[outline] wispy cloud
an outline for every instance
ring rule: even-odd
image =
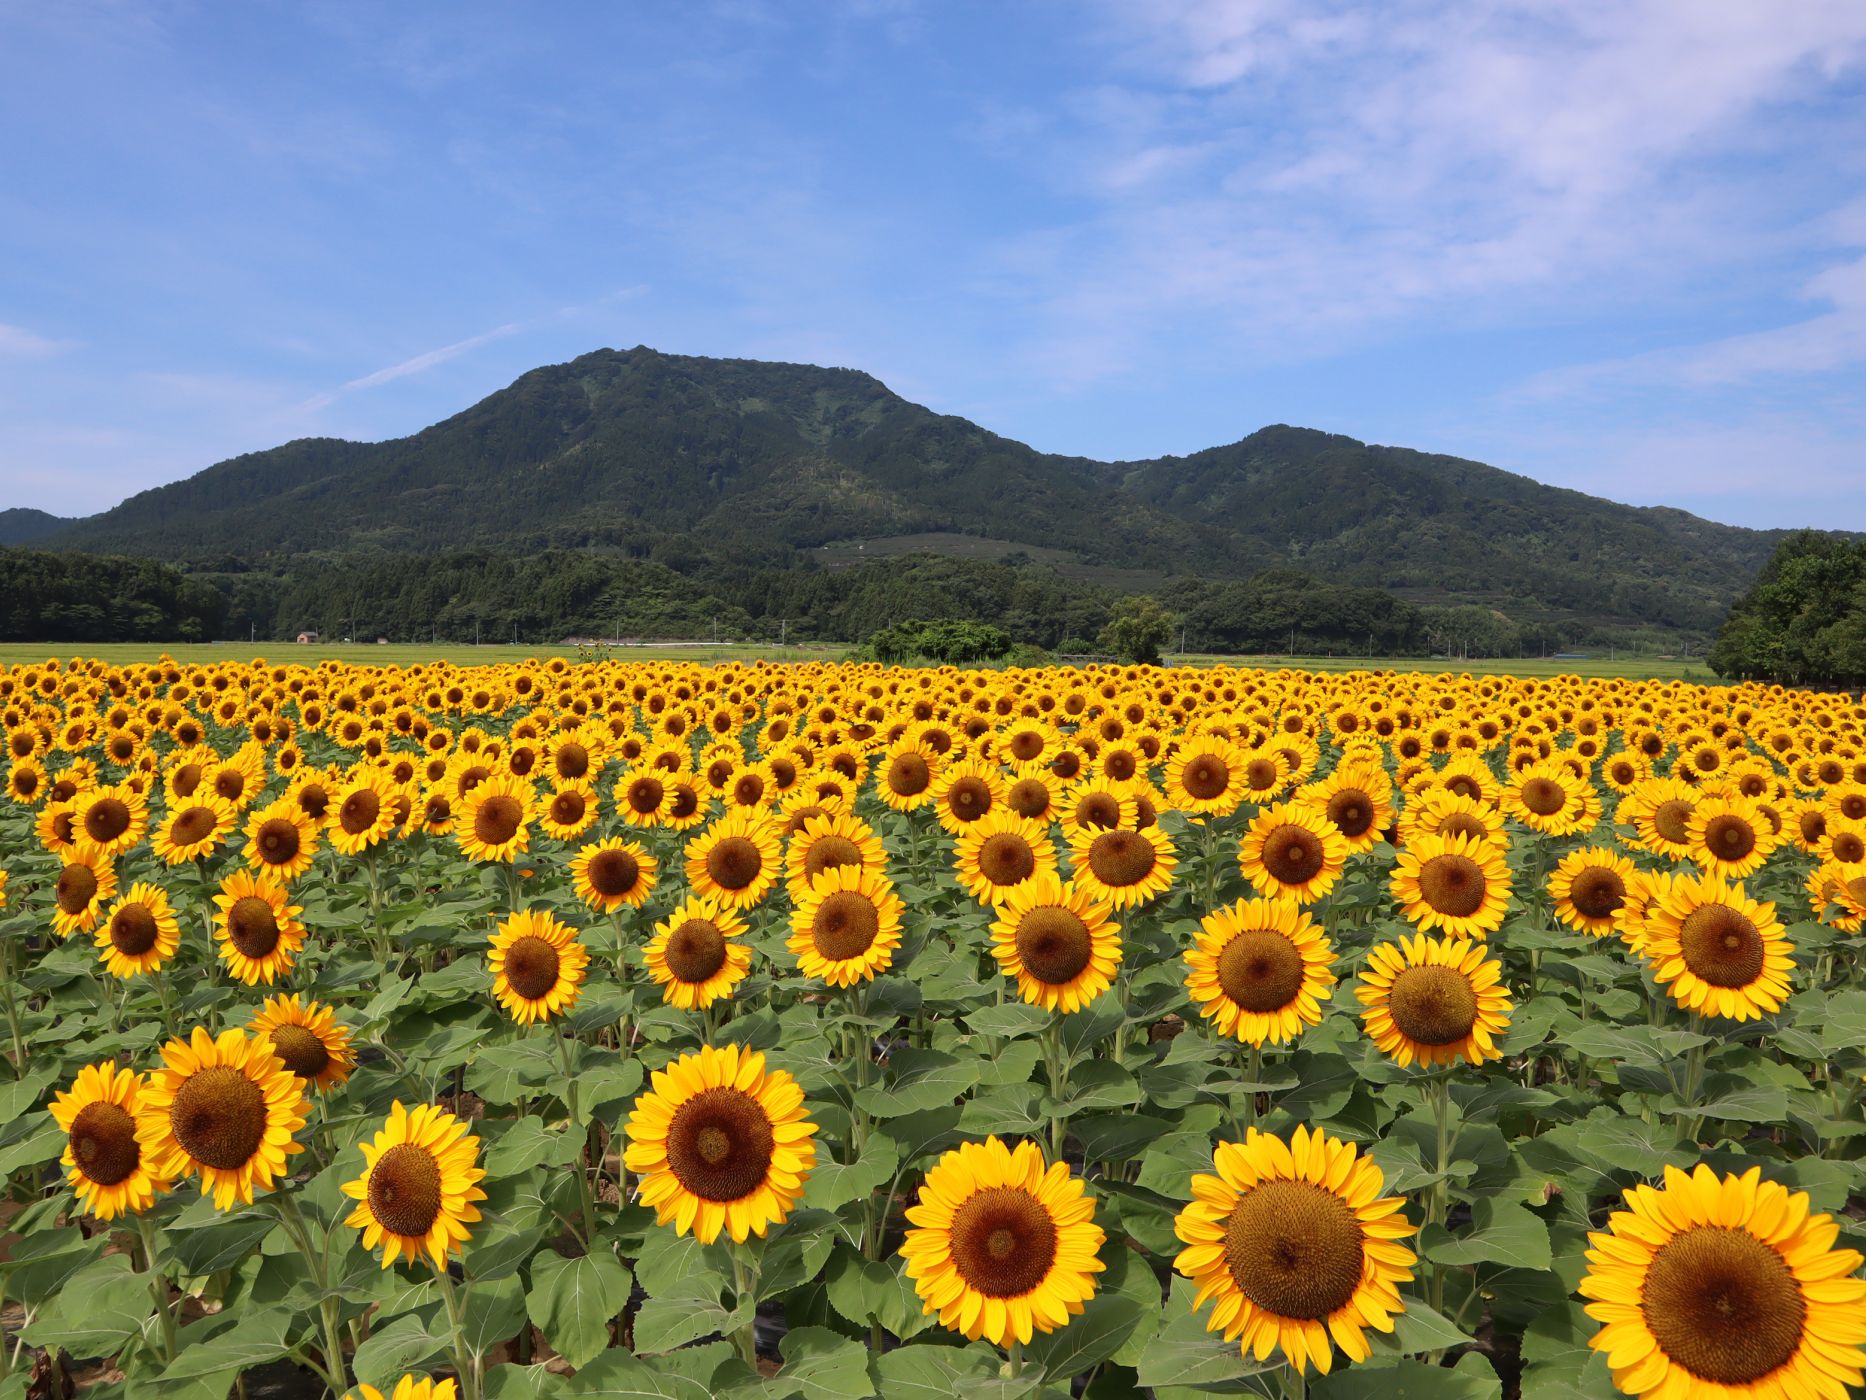
[[[77,342],[46,337],[19,326],[0,322],[0,355],[38,358],[59,354],[76,347]]]
[[[394,364],[345,382],[335,390],[313,396],[302,405],[309,412],[329,406],[344,394],[375,387],[421,373],[480,347],[519,333],[524,329],[524,323],[515,322],[505,324],[474,336],[423,352]]]

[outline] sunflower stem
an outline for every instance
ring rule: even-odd
[[[756,1324],[757,1290],[761,1269],[760,1262],[754,1254],[749,1242],[739,1242],[732,1245],[731,1254],[733,1263],[735,1307],[750,1304],[751,1314],[734,1335],[744,1361],[755,1370],[757,1366]]]
[[[1023,1343],[1013,1336],[1008,1348],[1008,1364],[1009,1378],[1014,1379],[1021,1377],[1024,1362],[1023,1351]]]
[[[464,1322],[464,1282],[457,1289],[445,1264],[436,1264],[429,1259],[437,1278],[452,1332],[455,1366],[464,1400],[481,1400],[481,1384],[479,1358],[467,1343]]]
[[[1066,1069],[1062,1041],[1060,1016],[1053,1014],[1043,1033],[1043,1048],[1052,1105],[1061,1103]],[[1055,1162],[1063,1160],[1067,1115],[1052,1109],[1050,1120],[1050,1161]]]
[[[137,1214],[136,1219],[138,1233],[142,1246],[145,1266],[149,1273],[152,1294],[162,1329],[163,1345],[162,1356],[165,1363],[173,1360],[179,1349],[177,1324],[172,1310],[167,1283],[158,1266],[158,1257],[154,1227],[145,1215]]]
[[[320,1294],[319,1311],[323,1337],[321,1345],[325,1355],[324,1372],[337,1400],[343,1400],[349,1391],[347,1370],[344,1357],[340,1316],[340,1301],[329,1293],[329,1231],[324,1232],[324,1249],[313,1248],[309,1226],[300,1209],[294,1191],[287,1189],[275,1193],[274,1198],[281,1223],[308,1262]]]
[[[570,1057],[571,1038],[551,1032],[557,1043],[558,1056],[565,1078],[565,1104],[569,1120],[567,1131],[572,1134],[583,1132],[581,1124],[578,1082]],[[593,1248],[597,1235],[596,1212],[584,1150],[580,1148],[576,1164],[580,1209],[583,1226],[583,1242],[586,1249]]]

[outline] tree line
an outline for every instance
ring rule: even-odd
[[[1783,540],[1752,586],[1736,603],[1706,658],[1713,670],[1725,678],[1764,680],[1794,685],[1858,687],[1866,682],[1866,540],[1803,530]]]

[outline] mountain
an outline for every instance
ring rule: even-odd
[[[1714,628],[1782,535],[1714,524],[1678,511],[1624,506],[1471,462],[1281,425],[1191,456],[1114,463],[1049,454],[899,398],[874,377],[852,369],[667,355],[639,346],[536,369],[460,414],[410,437],[372,444],[313,438],[232,459],[55,532],[45,546],[200,561],[365,551],[424,553],[472,547],[517,553],[559,548],[610,550],[673,564],[699,559],[766,565],[829,563],[917,549],[993,558],[1018,553],[1111,582],[1139,585],[1178,575],[1244,579],[1273,566],[1388,589],[1422,602],[1476,602],[1524,616],[1580,617],[1698,633]]]
[[[0,546],[19,546],[37,542],[73,525],[73,520],[31,508],[11,508],[0,510]]]

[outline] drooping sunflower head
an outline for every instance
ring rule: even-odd
[[[63,851],[60,871],[54,885],[53,926],[62,937],[96,928],[104,908],[118,888],[114,860],[87,842]]]
[[[104,967],[114,976],[127,977],[156,972],[177,951],[180,939],[179,923],[170,906],[166,892],[152,883],[136,882],[124,893],[92,935]]]
[[[657,883],[658,861],[641,844],[613,836],[581,847],[571,862],[571,872],[577,895],[598,912],[608,913],[624,907],[639,907],[652,893]]]
[[[230,1028],[217,1037],[197,1026],[189,1040],[171,1040],[162,1050],[164,1065],[150,1075],[137,1099],[137,1138],[151,1170],[173,1181],[189,1175],[199,1177],[204,1194],[212,1194],[217,1209],[228,1210],[236,1199],[250,1205],[256,1191],[269,1190],[287,1174],[287,1158],[303,1149],[292,1139],[305,1122],[308,1106],[299,1081],[284,1068],[267,1041]]]
[[[420,1105],[410,1111],[398,1100],[373,1140],[359,1144],[366,1165],[362,1176],[341,1185],[344,1193],[358,1202],[344,1223],[361,1230],[366,1251],[381,1248],[384,1270],[404,1255],[412,1264],[426,1255],[438,1270],[470,1239],[469,1225],[481,1219],[477,1203],[486,1197],[479,1184],[486,1172],[476,1165],[480,1139],[468,1134],[468,1123],[434,1105]]]
[[[1667,1165],[1663,1186],[1633,1185],[1603,1231],[1590,1234],[1589,1268],[1578,1288],[1589,1316],[1602,1324],[1589,1346],[1606,1354],[1617,1386],[1626,1393],[1686,1397],[1805,1396],[1843,1400],[1862,1378],[1866,1281],[1856,1277],[1862,1261],[1858,1251],[1833,1249],[1837,1231],[1830,1216],[1811,1213],[1807,1195],[1761,1179],[1761,1168],[1721,1178],[1701,1163],[1690,1175]]]
[[[1046,1165],[1041,1149],[1027,1140],[1012,1148],[993,1135],[982,1142],[966,1142],[945,1153],[927,1175],[914,1205],[907,1209],[908,1230],[900,1251],[925,1311],[968,1338],[1008,1346],[1066,1326],[1094,1295],[1105,1231],[1094,1223],[1095,1200],[1064,1162]]]
[[[1023,999],[1046,1010],[1072,1012],[1092,1002],[1109,988],[1120,963],[1121,939],[1109,905],[1073,883],[1066,884],[1048,872],[1027,882],[999,905],[992,929],[992,954],[1006,974],[1016,979]]]
[[[529,848],[530,829],[536,798],[531,782],[508,773],[488,775],[457,800],[454,834],[462,852],[471,860],[510,863]]]
[[[743,941],[749,928],[735,910],[708,896],[690,896],[658,925],[643,954],[651,978],[662,987],[666,1003],[684,1009],[703,1009],[730,995],[749,970],[752,949]]]
[[[711,1244],[723,1230],[735,1241],[766,1233],[792,1211],[815,1164],[814,1124],[807,1114],[802,1090],[787,1072],[766,1068],[764,1054],[735,1045],[703,1048],[652,1073],[651,1088],[637,1099],[626,1127],[625,1165],[640,1176],[640,1201],[656,1210],[657,1221]]]
[[[1012,892],[1041,875],[1057,870],[1056,852],[1048,826],[1000,809],[962,830],[955,844],[954,865],[959,882],[980,904],[999,904]]]
[[[1482,938],[1502,925],[1512,892],[1512,879],[1500,851],[1489,842],[1461,835],[1420,835],[1401,851],[1390,876],[1390,887],[1406,918],[1422,930],[1440,929],[1461,938]]]
[[[1322,1003],[1337,980],[1332,970],[1334,954],[1329,940],[1302,909],[1288,900],[1240,900],[1205,917],[1194,945],[1185,953],[1188,992],[1200,1013],[1221,1033],[1252,1045],[1289,1043],[1322,1019]]]
[[[493,995],[519,1025],[529,1025],[564,1012],[576,1004],[588,965],[588,954],[573,928],[544,911],[520,911],[501,920],[489,943],[488,964],[493,976]]]
[[[800,971],[839,988],[871,980],[889,967],[900,942],[904,906],[885,875],[857,864],[833,865],[814,878],[795,901],[787,947],[797,957]]]
[[[1399,1242],[1414,1233],[1398,1197],[1381,1198],[1385,1174],[1353,1144],[1300,1126],[1289,1140],[1251,1128],[1244,1143],[1220,1142],[1214,1154],[1214,1173],[1191,1178],[1192,1199],[1175,1220],[1176,1235],[1184,1244],[1174,1267],[1198,1286],[1194,1307],[1218,1301],[1206,1325],[1262,1362],[1279,1349],[1297,1371],[1332,1369],[1334,1345],[1356,1362],[1372,1355],[1364,1329],[1390,1332],[1405,1306],[1397,1288],[1412,1279],[1413,1251]]]
[[[742,809],[728,813],[686,844],[685,867],[690,887],[697,893],[711,895],[724,904],[740,910],[761,903],[776,882],[780,868],[780,851],[777,830],[764,814]]]
[[[1338,880],[1349,851],[1345,839],[1336,827],[1307,804],[1286,801],[1264,809],[1252,820],[1240,843],[1239,864],[1247,880],[1264,896],[1290,898],[1301,904],[1311,903],[1328,893]]]
[[[336,1020],[334,1008],[315,1002],[304,1002],[297,994],[268,998],[247,1029],[254,1037],[266,1040],[287,1071],[308,1086],[324,1093],[344,1083],[356,1064],[349,1031]]]
[[[1755,1019],[1779,1010],[1792,989],[1793,949],[1777,917],[1774,904],[1754,901],[1740,884],[1731,884],[1714,875],[1676,878],[1645,914],[1645,951],[1656,979],[1685,1009],[1740,1020]]]
[[[81,1206],[103,1221],[148,1210],[157,1194],[170,1190],[171,1181],[148,1167],[137,1134],[136,1115],[144,1078],[133,1070],[108,1061],[83,1067],[71,1088],[55,1095],[48,1109],[67,1141],[60,1160]]]
[[[1379,1049],[1403,1066],[1451,1065],[1464,1061],[1474,1065],[1501,1055],[1496,1043],[1510,1022],[1511,999],[1498,962],[1487,957],[1484,943],[1454,937],[1438,940],[1418,934],[1372,948],[1355,994],[1363,1005],[1362,1022]]]
[[[1143,829],[1124,827],[1102,830],[1086,827],[1078,829],[1070,839],[1072,879],[1118,911],[1143,905],[1172,887],[1177,858],[1172,840],[1158,825]]]
[[[271,984],[292,968],[307,934],[298,917],[303,908],[291,904],[284,886],[271,874],[236,870],[224,880],[214,902],[220,911],[215,932],[220,956],[233,975],[246,985]]]

